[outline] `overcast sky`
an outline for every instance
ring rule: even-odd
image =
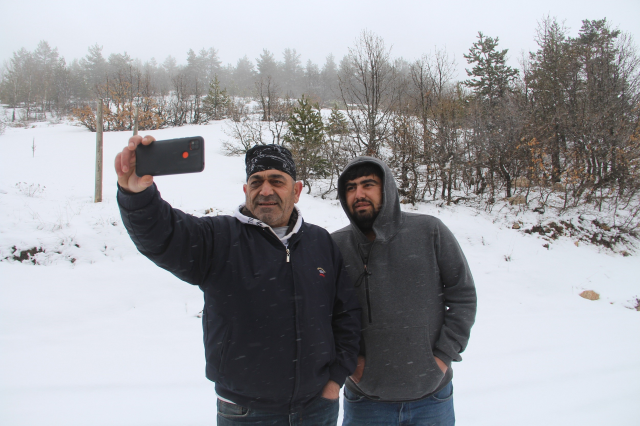
[[[246,0],[211,1],[121,0],[94,1],[88,0],[0,0],[0,62],[9,59],[13,52],[23,47],[32,51],[40,40],[45,40],[58,49],[68,62],[86,55],[88,46],[97,43],[102,46],[104,55],[127,52],[131,57],[148,60],[154,57],[160,63],[170,54],[181,64],[185,63],[187,50],[214,47],[223,63],[234,63],[245,54],[255,62],[264,47],[273,52],[279,60],[285,47],[296,49],[302,56],[303,66],[309,58],[321,66],[328,54],[333,53],[338,62],[364,28],[384,38],[386,44],[392,47],[392,56],[413,60],[437,47],[444,48],[455,57],[459,69],[458,78],[463,79],[466,62],[462,56],[475,40],[478,30],[489,36],[500,38],[500,48],[508,48],[512,65],[516,66],[520,54],[536,48],[534,39],[537,23],[546,15],[558,17],[576,35],[583,19],[606,19],[614,26],[633,35],[637,47],[640,43],[640,0],[617,0],[609,1],[529,0],[525,2],[498,0],[481,1],[331,0],[308,2],[301,0],[262,1]]]

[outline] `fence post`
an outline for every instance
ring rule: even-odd
[[[97,104],[96,125],[96,157],[95,180],[95,203],[102,202],[102,193],[103,161],[103,103],[102,99],[99,99]]]
[[[133,136],[138,135],[138,129],[139,111],[137,104],[134,108],[134,120]]]

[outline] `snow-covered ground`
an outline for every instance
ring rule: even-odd
[[[93,204],[94,182],[95,135],[79,127],[41,123],[27,129],[7,128],[0,141],[0,425],[214,425],[216,411],[214,386],[204,376],[201,322],[197,315],[202,309],[202,293],[153,265],[136,251],[121,223],[115,199],[115,175],[112,164],[114,156],[126,143],[129,133],[105,133],[104,202]],[[439,207],[435,203],[419,205],[415,210],[440,217],[454,232],[468,258],[478,288],[478,315],[463,362],[454,365],[455,402],[458,425],[560,425],[640,425],[640,312],[630,309],[640,292],[640,265],[637,254],[625,257],[603,249],[561,238],[545,249],[542,237],[513,230],[503,221],[463,206]],[[157,138],[202,135],[207,142],[206,170],[201,174],[156,178],[162,195],[175,206],[193,214],[227,214],[243,200],[244,159],[220,155],[220,145],[227,137],[220,122],[205,126],[183,127],[152,132]],[[332,231],[348,223],[337,201],[303,195],[299,205],[306,220]],[[13,261],[13,256],[35,247],[34,261]],[[595,290],[602,298],[592,302],[577,296],[582,290]]]

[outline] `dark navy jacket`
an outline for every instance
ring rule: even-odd
[[[205,302],[203,322],[207,378],[215,382],[217,394],[240,405],[277,413],[295,412],[318,396],[329,379],[341,385],[355,369],[360,335],[360,308],[338,249],[326,230],[306,223],[289,239],[289,262],[285,246],[269,229],[243,223],[231,216],[223,216],[198,218],[173,208],[161,198],[154,185],[140,194],[127,194],[118,190],[118,200],[124,224],[139,251],[159,266],[171,272],[179,278],[203,289]]]

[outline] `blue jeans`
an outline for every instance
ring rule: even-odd
[[[318,396],[312,403],[303,410],[297,413],[291,414],[276,414],[252,409],[218,400],[217,426],[253,425],[267,426],[336,426],[339,410],[339,399],[333,400],[329,400]]]
[[[343,426],[362,426],[366,425],[385,426],[455,426],[455,419],[453,401],[453,387],[451,381],[442,389],[433,395],[417,401],[407,402],[379,402],[356,395],[345,388],[344,411],[344,417]]]

